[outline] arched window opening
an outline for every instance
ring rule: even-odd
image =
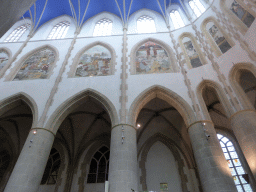
[[[41,183],[41,185],[53,185],[57,183],[57,179],[59,170],[61,163],[61,158],[59,152],[54,148],[52,148],[45,170],[43,176]]]
[[[3,50],[0,50],[0,71],[7,63],[9,58],[7,53]]]
[[[27,59],[25,61],[22,65],[20,69],[16,75],[13,80],[21,80],[40,79],[46,79],[48,76],[50,70],[55,60],[55,56],[54,52],[50,49],[48,48],[44,48],[34,54]]]
[[[1,182],[7,169],[10,163],[11,159],[11,157],[7,150],[4,150],[0,151],[0,180]]]
[[[230,7],[230,9],[244,24],[249,28],[255,19],[256,18],[252,15],[241,6],[234,0]]]
[[[219,48],[223,54],[228,51],[231,47],[231,46],[224,36],[220,29],[212,22],[207,23],[207,26],[206,26],[210,34]]]
[[[17,42],[25,32],[30,26],[30,24],[25,24],[23,25],[22,25],[18,27],[15,29],[14,30],[4,41],[5,42]]]
[[[177,29],[185,26],[185,25],[180,15],[180,14],[177,10],[173,10],[170,12],[170,16],[172,21],[174,25],[174,28]]]
[[[99,20],[96,24],[94,29],[93,36],[106,36],[111,35],[112,29],[112,23],[113,23],[110,19],[106,18],[102,18],[104,19]]]
[[[103,146],[95,153],[91,161],[90,168],[88,176],[87,183],[103,183],[108,180],[109,162],[109,156],[110,152],[108,148],[104,146]]]
[[[154,19],[148,16],[144,15],[144,16],[139,17],[137,21],[137,27],[138,33],[155,33],[156,31],[156,29]]]
[[[244,170],[237,154],[234,146],[232,142],[226,137],[220,134],[217,134],[217,136],[220,142],[220,144],[229,167],[236,186],[238,191],[239,192],[252,192],[252,189],[250,185],[247,180],[248,177],[245,175],[247,175]]]
[[[65,37],[68,30],[70,26],[70,22],[66,21],[63,21],[59,23],[54,26],[47,38],[48,39],[60,39]]]
[[[194,46],[190,38],[186,37],[184,37],[182,41],[183,44],[185,48],[186,52],[186,53],[188,56],[192,67],[195,68],[203,65],[202,64],[202,63],[200,59],[199,55],[194,47]]]
[[[196,16],[198,17],[206,10],[205,8],[199,0],[190,0],[189,3],[190,6]]]

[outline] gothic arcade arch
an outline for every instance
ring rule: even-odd
[[[115,107],[109,99],[101,93],[98,92],[92,89],[89,89],[82,91],[74,95],[62,103],[50,116],[46,124],[46,129],[50,129],[53,133],[57,133],[58,129],[59,129],[60,125],[70,112],[74,110],[76,108],[82,103],[86,101],[90,96],[98,101],[104,106],[110,117],[112,126],[116,125],[118,122],[118,117],[117,112]]]

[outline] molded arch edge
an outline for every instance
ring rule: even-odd
[[[155,42],[156,43],[160,45],[166,50],[171,63],[172,68],[173,66],[173,71],[176,72],[180,72],[180,70],[178,66],[177,60],[174,58],[176,58],[173,52],[173,51],[169,45],[162,41],[157,39],[152,38],[148,38],[143,40],[135,44],[131,50],[129,57],[131,58],[130,60],[131,70],[130,68],[131,74],[135,74],[136,67],[135,66],[136,51],[140,48],[141,45],[149,41]]]
[[[46,44],[30,51],[19,59],[17,62],[13,63],[8,63],[8,67],[12,66],[10,65],[14,65],[14,66],[10,71],[10,73],[6,76],[5,81],[11,81],[19,70],[24,62],[25,61],[34,54],[38,52],[43,49],[47,48],[53,51],[55,55],[55,60],[50,69],[48,76],[48,79],[51,76],[53,69],[56,65],[56,64],[59,59],[59,53],[58,49],[51,45],[47,44]]]
[[[82,54],[86,52],[88,50],[98,45],[102,46],[110,51],[111,55],[111,75],[113,75],[115,70],[116,60],[116,53],[114,48],[109,44],[104,42],[98,41],[96,41],[84,47],[79,51],[78,52],[75,56],[73,60],[72,65],[70,67],[70,71],[68,72],[68,76],[69,78],[74,77],[79,60]]]
[[[203,98],[203,92],[205,88],[209,87],[215,90],[216,92],[216,94],[221,104],[222,105],[227,116],[228,117],[230,117],[234,112],[226,95],[222,87],[216,82],[209,80],[203,80],[197,87],[197,95],[199,103],[203,112],[203,114],[206,119],[211,121],[211,117],[210,116]]]
[[[148,88],[138,95],[131,105],[129,110],[128,117],[128,122],[134,126],[135,126],[136,122],[136,120],[141,110],[148,102],[157,97],[165,101],[175,108],[180,114],[182,116],[186,126],[188,127],[191,124],[196,121],[196,117],[190,105],[180,96],[176,93],[169,89],[159,85],[155,85]]]
[[[57,133],[59,127],[63,121],[68,115],[71,112],[76,108],[89,97],[91,97],[95,99],[101,103],[105,108],[109,115],[111,120],[111,125],[113,126],[117,124],[118,124],[118,117],[117,112],[114,105],[112,103],[107,97],[100,93],[92,89],[88,89],[84,91],[82,91],[69,98],[60,105],[52,114],[49,118],[46,124],[46,129],[50,130],[54,133]]]
[[[38,107],[36,103],[33,98],[26,93],[22,92],[21,92],[14,95],[8,97],[0,101],[0,116],[7,112],[9,110],[13,108],[18,105],[20,100],[24,101],[30,108],[32,112],[33,116],[33,120],[32,127],[33,128],[37,127],[38,119]]]
[[[240,101],[244,109],[250,109],[255,110],[254,106],[252,104],[248,98],[246,94],[239,83],[239,81],[241,74],[242,71],[248,71],[252,73],[255,77],[256,79],[256,67],[251,63],[236,63],[231,69],[229,73],[229,82]]]

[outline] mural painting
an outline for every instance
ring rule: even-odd
[[[230,49],[231,47],[229,43],[227,41],[222,33],[214,24],[214,23],[211,22],[206,25],[208,25],[212,26],[209,28],[209,32],[210,34],[213,38],[216,43],[222,52],[223,53],[224,53]]]
[[[184,45],[188,56],[190,60],[191,64],[193,68],[197,67],[202,66],[202,64],[200,60],[199,56],[194,47],[191,40],[186,40],[188,41],[183,42]]]
[[[5,51],[1,50],[0,51],[0,71],[7,63],[9,58],[8,55]]]
[[[76,70],[75,77],[79,77],[96,76],[104,76],[111,75],[110,65],[111,63],[111,54],[109,50],[102,46],[98,45],[93,47],[88,50],[80,57],[78,65]]]
[[[166,50],[161,46],[153,42],[149,41],[148,41],[139,48],[136,52],[136,74],[141,74],[160,73],[164,73],[173,72]]]
[[[21,80],[40,79],[46,79],[48,75],[50,69],[55,60],[55,56],[53,51],[50,49],[46,48],[37,52],[28,58],[22,65],[22,66],[17,74],[13,80]]]
[[[244,24],[248,27],[250,27],[254,20],[255,19],[253,15],[252,15],[241,6],[235,1],[233,1],[233,3],[231,5],[230,9]]]

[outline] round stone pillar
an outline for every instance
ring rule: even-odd
[[[198,121],[189,126],[188,130],[193,149],[194,154],[198,169],[201,183],[203,188],[203,192],[233,192],[237,191],[229,169],[228,165],[221,148],[212,121]],[[211,137],[206,137],[209,135]]]
[[[45,129],[40,128],[36,129],[36,128],[30,131],[22,150],[11,175],[4,191],[5,192],[37,192],[39,186],[41,181],[50,152],[54,139],[54,134],[49,131]]]
[[[231,126],[237,139],[251,170],[253,174],[255,179],[256,179],[256,112],[252,110],[244,110],[238,112],[234,114],[230,117]]]
[[[122,125],[118,125],[112,128],[111,135],[110,155],[109,176],[109,186],[110,192],[131,192],[131,188],[136,191],[138,190],[137,167],[137,150],[136,133],[136,129],[130,125],[124,124]]]

